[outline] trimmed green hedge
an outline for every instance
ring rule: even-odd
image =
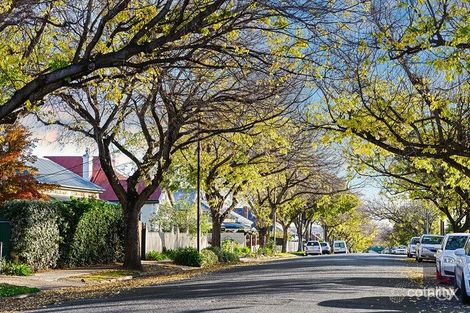
[[[28,264],[34,270],[49,268],[57,266],[57,261],[59,257],[59,244],[60,240],[58,207],[55,203],[42,201],[30,201],[16,200],[4,203],[0,208],[0,216],[10,221],[12,229],[11,247],[13,260]]]
[[[12,226],[11,250],[14,261],[27,264],[34,270],[64,266],[75,266],[115,262],[123,260],[124,222],[120,206],[96,199],[80,199],[63,202],[29,201],[12,201],[4,203],[0,208],[0,217],[9,220]]]
[[[110,263],[123,260],[124,224],[121,208],[117,205],[94,199],[84,199],[73,202],[74,206],[80,205],[85,206],[83,213],[77,224],[72,239],[71,237],[70,248],[67,258],[69,265],[78,266],[82,265],[106,263]],[[65,205],[70,205],[66,202]]]

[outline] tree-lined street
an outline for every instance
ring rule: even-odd
[[[346,312],[438,312],[439,310],[447,312],[465,312],[465,308],[450,292],[443,295],[453,299],[440,300],[434,296],[418,298],[423,290],[432,290],[430,286],[424,289],[413,279],[416,275],[432,273],[433,263],[416,264],[401,256],[366,254],[349,254],[314,257],[296,258],[257,265],[242,266],[186,281],[143,288],[108,298],[79,301],[42,309],[36,312],[193,312]],[[444,290],[451,290],[444,286]]]

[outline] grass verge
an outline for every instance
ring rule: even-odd
[[[102,271],[84,275],[74,277],[74,279],[80,279],[86,282],[98,282],[111,280],[130,276],[134,276],[139,273],[138,272],[126,270],[105,270],[107,271]]]
[[[13,285],[1,283],[0,286],[0,298],[9,297],[25,294],[34,293],[38,292],[40,290],[37,288],[32,288],[30,287]]]

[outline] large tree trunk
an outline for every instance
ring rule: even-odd
[[[139,218],[140,208],[138,208],[134,205],[129,205],[125,211],[125,231],[124,254],[124,267],[130,269],[141,271],[142,270],[141,257],[140,241]]]
[[[211,245],[214,247],[219,247],[220,249],[221,243],[221,225],[220,218],[216,216],[213,216],[212,219],[212,232]]]
[[[287,251],[288,233],[288,226],[286,226],[282,225],[283,229],[283,234],[282,247],[281,251],[282,253],[286,253]]]
[[[267,229],[267,227],[261,227],[258,229],[259,235],[259,241],[260,247],[265,247],[266,243]]]
[[[298,252],[302,251],[304,250],[303,245],[303,234],[302,223],[301,221],[297,227],[298,243]]]

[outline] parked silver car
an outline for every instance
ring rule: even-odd
[[[412,237],[408,245],[407,250],[407,257],[411,258],[415,256],[416,254],[416,245],[419,241],[420,237]]]
[[[417,245],[416,250],[416,261],[420,262],[424,259],[428,259],[435,260],[435,254],[441,247],[443,236],[437,235],[422,235]]]

